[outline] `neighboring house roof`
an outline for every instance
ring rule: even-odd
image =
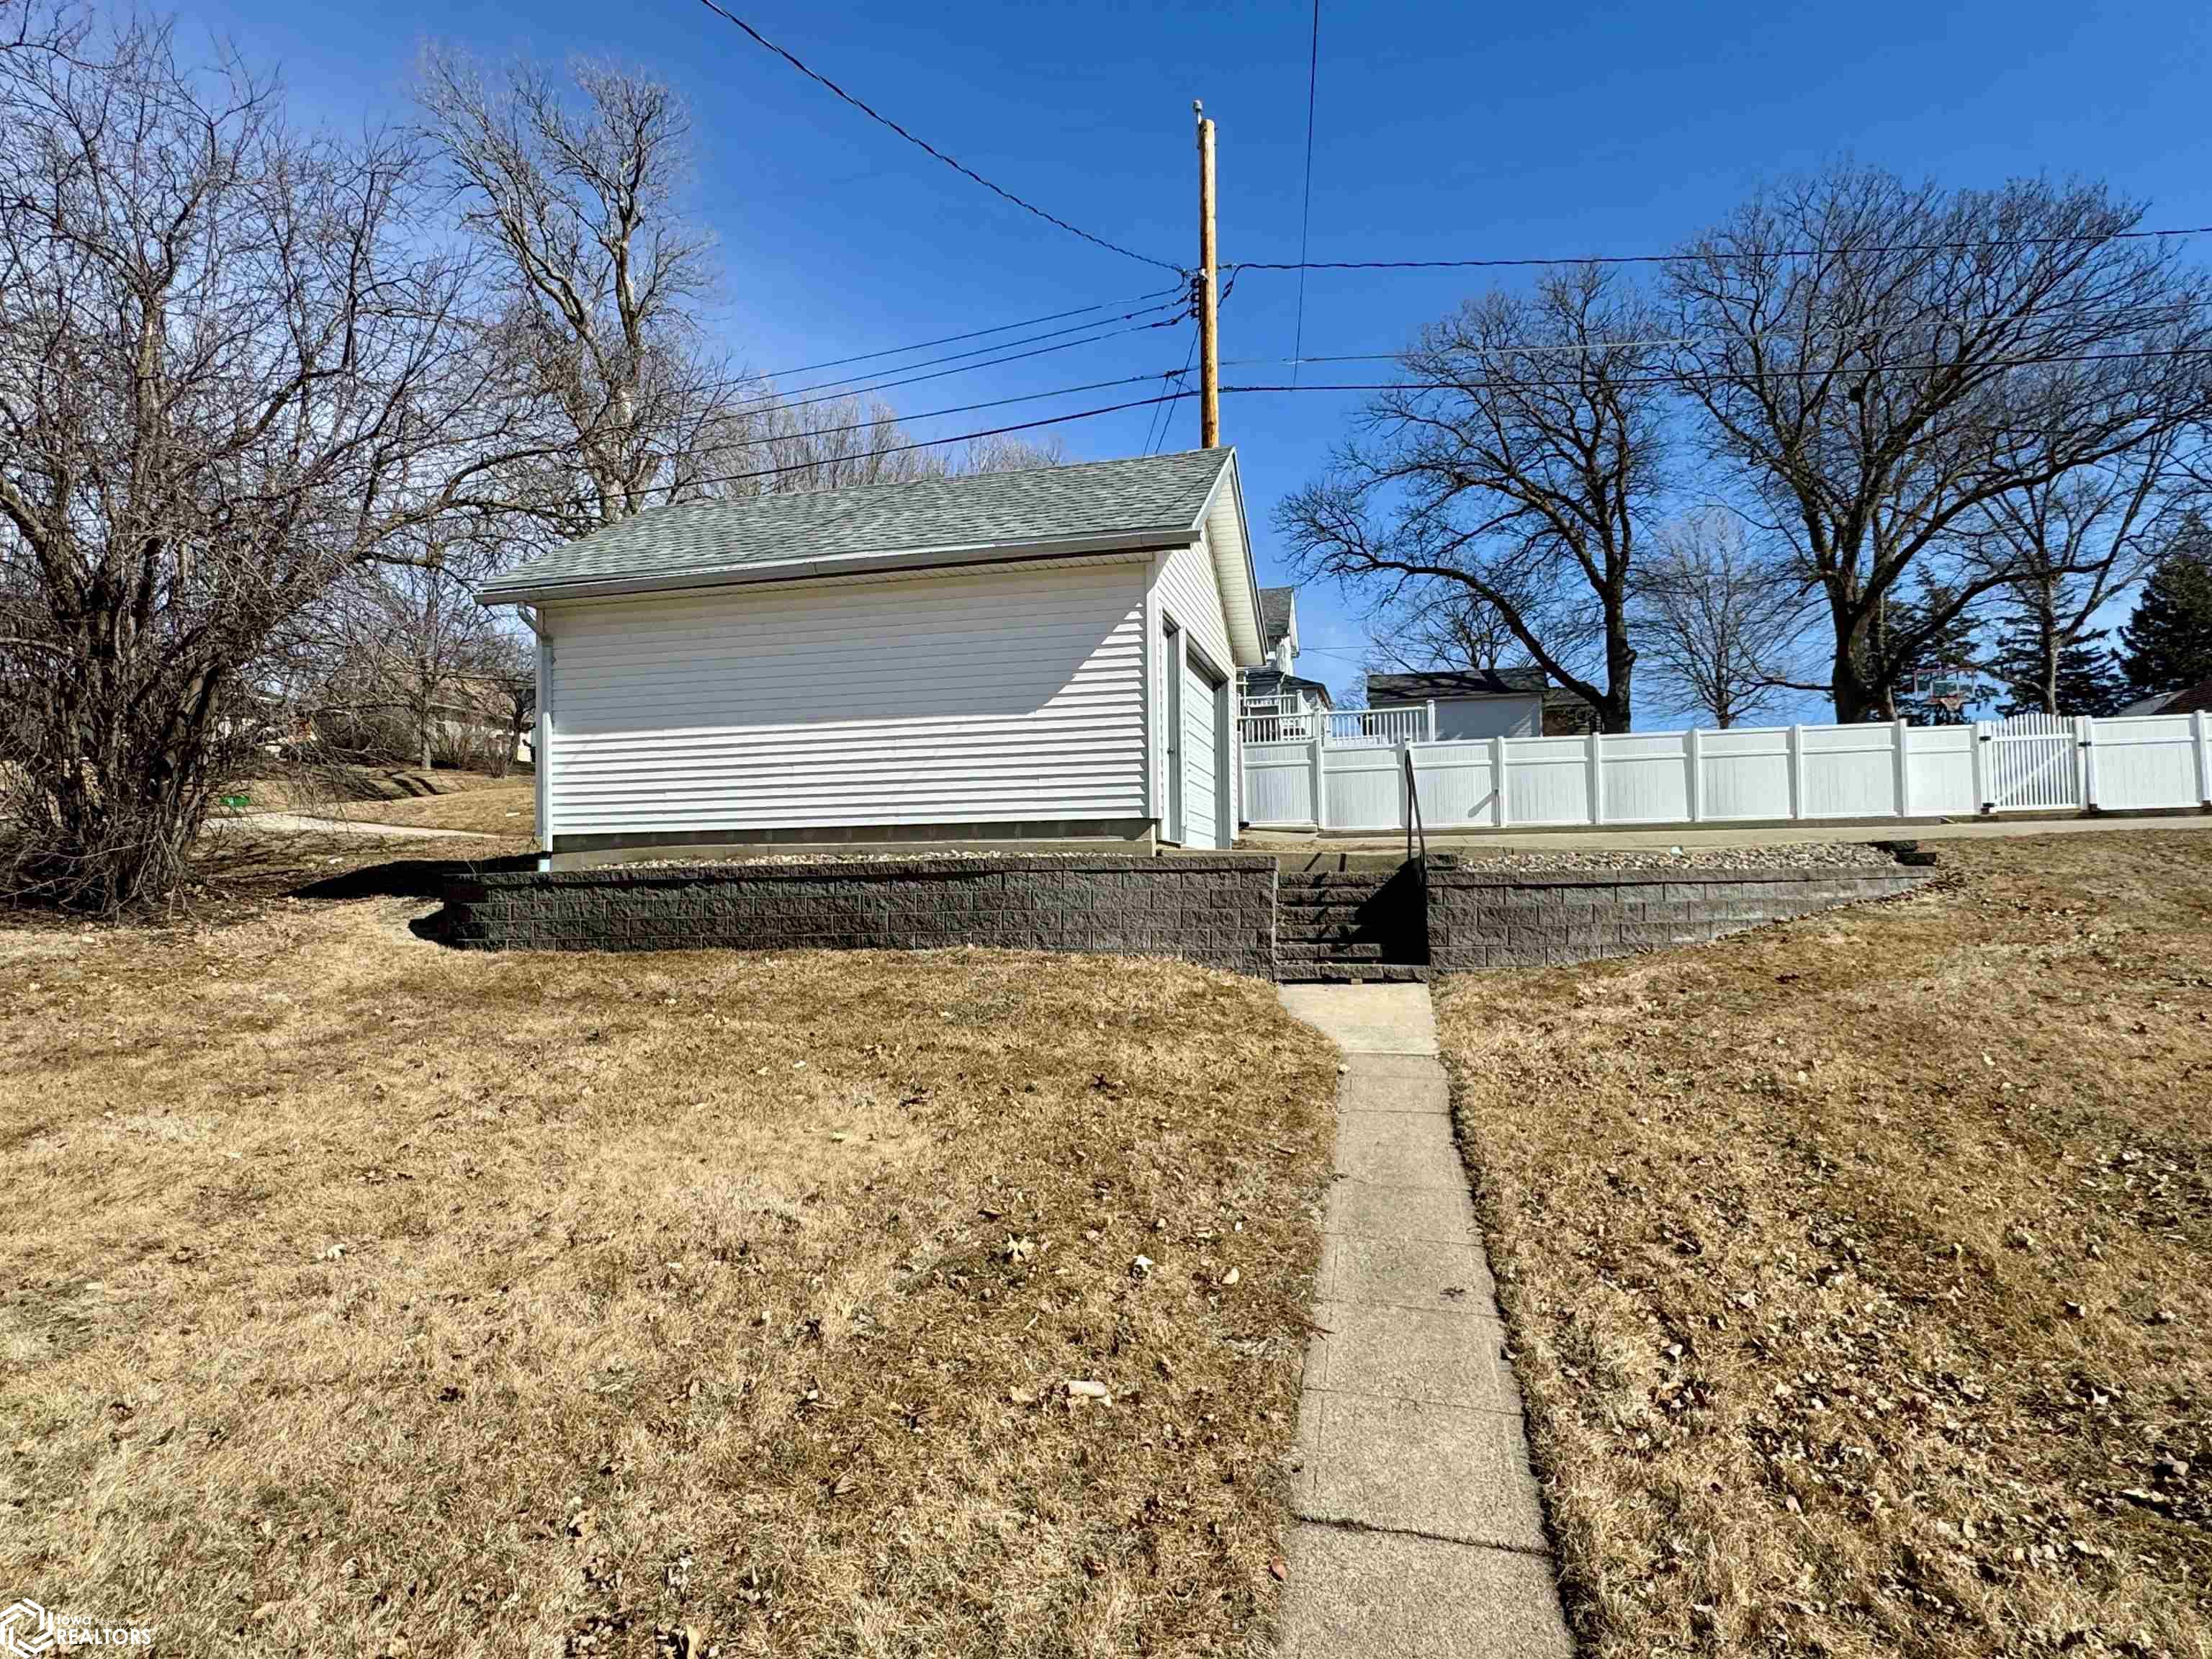
[[[1306,693],[1315,697],[1322,707],[1331,707],[1332,700],[1328,687],[1320,682],[1282,672],[1270,666],[1249,670],[1245,678],[1245,695],[1250,697],[1268,697],[1293,693]]]
[[[1522,696],[1546,689],[1546,678],[1540,667],[1527,667],[1367,675],[1368,700],[1371,707],[1488,696]]]
[[[1297,589],[1293,586],[1274,586],[1258,589],[1263,650],[1272,653],[1276,644],[1291,631],[1294,601]]]
[[[2118,713],[2123,717],[2203,712],[2212,712],[2212,678],[2195,685],[2142,699],[2121,708]]]

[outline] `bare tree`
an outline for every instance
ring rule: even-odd
[[[2078,468],[1998,497],[1979,516],[1980,562],[1988,569],[2011,574],[1996,595],[2013,643],[2028,660],[2035,706],[2046,713],[2061,713],[2060,672],[2070,653],[2088,646],[2102,631],[2094,619],[2109,601],[2142,580],[2191,507],[2203,495],[2183,465],[2190,449],[2183,432],[2166,429],[2124,454]]]
[[[506,726],[508,699],[490,682],[501,637],[495,618],[477,602],[468,585],[446,568],[440,547],[427,545],[420,563],[364,568],[334,592],[325,611],[324,673],[313,693],[317,728],[351,748],[395,750],[428,773],[442,756],[464,759],[495,747],[492,734]]]
[[[537,680],[534,649],[528,640],[509,630],[495,634],[488,642],[480,670],[482,685],[489,691],[503,721],[505,736],[490,769],[495,776],[506,776],[525,738],[532,731],[537,711]],[[532,749],[533,767],[538,759]]]
[[[1761,194],[1670,265],[1679,385],[1701,411],[1712,453],[1747,472],[1823,596],[1831,626],[1830,685],[1838,720],[1856,720],[1894,708],[1894,664],[1915,658],[1915,641],[1867,650],[1886,598],[1909,572],[1944,599],[1916,624],[1933,639],[2014,573],[1976,558],[1975,519],[2002,501],[2185,430],[2205,416],[2212,332],[2203,283],[2163,240],[2124,240],[2142,211],[2101,187],[2020,180],[1992,191],[1949,192],[1847,167]]]
[[[501,348],[496,391],[508,404],[511,428],[534,438],[528,453],[471,478],[468,503],[483,510],[529,519],[548,536],[578,536],[660,501],[695,497],[708,489],[709,462],[751,409],[769,407],[765,387],[736,375],[705,348],[696,313],[713,285],[708,238],[685,223],[676,203],[690,172],[690,124],[681,103],[667,86],[613,67],[576,60],[568,85],[543,68],[520,61],[490,76],[452,50],[432,49],[423,57],[418,94],[435,151],[461,210],[461,227],[487,258],[486,334]]]
[[[1368,659],[1370,672],[1419,672],[1441,667],[1461,669],[1494,667],[1525,654],[1496,607],[1470,594],[1437,594],[1422,592],[1388,605],[1370,617]]]
[[[1671,707],[1701,713],[1723,729],[1767,709],[1797,677],[1790,661],[1808,623],[1815,623],[1802,578],[1754,550],[1735,514],[1711,507],[1667,522],[1648,542],[1634,576],[1637,635],[1644,657],[1676,699]]]
[[[1650,312],[1620,276],[1602,268],[1583,267],[1547,275],[1531,296],[1492,295],[1428,329],[1400,361],[1406,387],[1382,392],[1358,419],[1355,436],[1340,447],[1329,476],[1286,500],[1277,520],[1305,573],[1385,580],[1384,604],[1480,603],[1538,665],[1595,708],[1605,731],[1628,731],[1636,653],[1630,634],[1630,578],[1638,532],[1664,483],[1667,389]]]
[[[482,410],[472,337],[453,326],[468,275],[428,245],[413,212],[416,162],[405,147],[373,135],[355,144],[288,129],[273,89],[231,60],[203,75],[179,67],[167,24],[140,20],[120,26],[97,54],[0,53],[0,695],[13,715],[0,731],[0,831],[10,888],[108,911],[170,892],[225,769],[263,722],[247,671],[279,628],[354,565],[393,554],[395,533],[441,509],[431,477],[497,422]]]

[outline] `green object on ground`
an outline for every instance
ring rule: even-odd
[[[246,807],[250,803],[250,797],[244,793],[225,794],[220,798],[221,804],[228,808],[240,809]]]

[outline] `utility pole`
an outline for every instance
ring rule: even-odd
[[[1215,124],[1203,115],[1202,100],[1194,100],[1200,164],[1200,262],[1195,297],[1199,321],[1201,363],[1201,447],[1219,447],[1218,362],[1217,311],[1218,295],[1215,222]]]

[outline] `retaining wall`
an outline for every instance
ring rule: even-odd
[[[1650,870],[1545,872],[1462,870],[1441,855],[1429,860],[1426,902],[1430,965],[1435,972],[1577,963],[1697,943],[1842,904],[1902,894],[1932,878],[1928,872],[1903,869],[1786,868],[1717,872],[1686,871],[1657,878]]]
[[[1261,977],[1273,977],[1276,863],[1270,855],[1154,856],[1100,854],[675,866],[611,866],[570,870],[485,872],[449,883],[440,929],[453,945],[489,950],[917,949],[967,945],[1167,956]]]

